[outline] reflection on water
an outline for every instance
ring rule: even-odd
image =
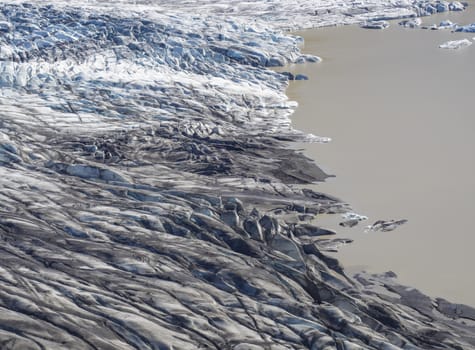
[[[439,44],[449,40],[475,37],[474,33],[462,33],[401,28],[395,22],[385,31],[361,29],[357,27],[327,28],[296,33],[305,37],[304,51],[321,56],[324,61],[318,64],[296,65],[286,69],[309,75],[310,81],[293,82],[287,91],[289,98],[299,102],[299,107],[292,120],[296,128],[334,139],[330,144],[301,145],[305,152],[328,172],[337,176],[317,186],[319,190],[339,197],[349,202],[356,211],[370,217],[368,224],[380,219],[408,219],[408,223],[392,232],[363,233],[364,224],[350,229],[338,228],[341,235],[355,239],[354,243],[343,248],[338,256],[346,267],[363,266],[372,272],[396,271],[402,283],[414,286],[433,296],[441,296],[454,301],[475,305],[475,274],[471,271],[475,264],[475,233],[473,227],[475,212],[475,120],[474,116],[475,76],[475,45],[456,51],[438,49]],[[446,18],[461,24],[475,23],[474,2],[469,10],[460,14],[441,15],[423,19],[423,23],[437,23]]]

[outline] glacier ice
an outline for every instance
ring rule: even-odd
[[[441,21],[437,28],[438,29],[452,29],[456,28],[457,25],[451,21],[449,20],[443,20],[445,21]]]
[[[456,40],[448,41],[438,46],[441,48],[446,49],[459,49],[467,47],[473,44],[472,43],[470,40],[466,39],[459,39],[461,40]]]
[[[385,21],[367,21],[362,24],[361,27],[367,29],[385,29],[389,27],[389,22]]]
[[[411,19],[407,19],[399,22],[399,26],[400,25],[407,28],[416,28],[421,26],[422,22],[422,21],[419,17],[417,18]]]
[[[467,25],[463,26],[459,26],[454,30],[457,32],[470,32],[474,33],[475,31],[475,23],[474,23]]]

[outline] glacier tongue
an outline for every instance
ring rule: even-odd
[[[310,135],[291,129],[289,116],[297,105],[285,96],[288,76],[267,69],[277,65],[318,61],[318,57],[300,54],[301,38],[283,34],[280,30],[423,15],[445,9],[439,2],[389,1],[175,1],[72,1],[41,2],[5,1],[0,4],[0,212],[0,342],[2,349],[419,349],[431,348],[466,349],[473,347],[473,309],[430,298],[400,286],[387,276],[349,279],[336,259],[322,253],[348,241],[324,238],[333,233],[314,225],[320,213],[349,213],[349,206],[335,198],[297,185],[324,180],[328,176],[309,159],[288,147],[292,141],[329,142],[327,138]]]

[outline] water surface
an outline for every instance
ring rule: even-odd
[[[475,45],[456,51],[439,49],[438,45],[448,40],[475,37],[475,33],[455,33],[440,30],[404,29],[395,22],[385,31],[361,29],[353,26],[317,29],[296,33],[306,39],[303,51],[321,56],[324,61],[318,64],[295,65],[287,68],[296,73],[304,73],[310,77],[310,81],[292,83],[287,92],[290,98],[299,102],[299,107],[292,119],[295,127],[318,135],[331,137],[333,141],[328,144],[301,145],[305,152],[328,172],[337,176],[318,186],[318,190],[337,196],[350,203],[355,210],[370,217],[369,224],[379,219],[409,219],[408,223],[394,232],[363,234],[363,226],[350,229],[338,228],[340,235],[355,239],[354,243],[343,248],[337,256],[348,269],[362,268],[372,272],[395,271],[401,282],[418,288],[429,295],[445,297],[453,301],[475,305],[475,233],[473,227],[475,212],[475,98]],[[465,13],[439,15],[423,19],[423,23],[437,23],[446,18],[461,24],[475,23],[474,1]]]

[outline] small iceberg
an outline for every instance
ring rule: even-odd
[[[361,26],[361,28],[370,29],[385,29],[389,27],[389,22],[383,20],[381,21],[370,21],[364,22]]]
[[[439,27],[438,25],[437,29],[453,29],[458,26],[454,23],[449,20],[445,20],[441,22],[440,21]]]
[[[353,227],[357,225],[361,221],[366,220],[369,218],[366,216],[362,215],[352,212],[348,212],[350,213],[345,213],[341,215],[343,220],[339,223],[340,226],[345,227]]]
[[[421,26],[422,22],[423,21],[419,18],[415,18],[413,19],[409,19],[399,22],[399,25],[404,27],[407,28],[417,28]]]
[[[472,43],[470,40],[466,39],[462,39],[460,40],[448,41],[440,45],[439,44],[439,48],[448,49],[458,49],[470,46]]]
[[[460,26],[455,29],[456,32],[469,32],[474,33],[475,31],[475,23],[470,24],[465,26]]]
[[[453,1],[455,2],[451,2],[448,6],[450,11],[464,11],[466,7],[466,5],[465,4],[458,1]]]
[[[423,26],[422,29],[438,30],[449,29],[455,30],[460,27],[457,25],[459,24],[454,23],[449,20],[444,20],[439,23],[439,25],[435,24],[433,24],[429,26]]]
[[[376,221],[373,225],[370,225],[366,227],[365,232],[372,231],[379,231],[386,232],[395,230],[398,227],[406,223],[407,223],[408,220],[404,219],[400,220],[390,220],[384,221],[386,220],[380,220]]]
[[[336,239],[320,239],[316,241],[317,247],[318,245],[319,250],[327,252],[338,252],[340,247],[344,246],[353,242],[353,240],[344,238],[338,238]]]

